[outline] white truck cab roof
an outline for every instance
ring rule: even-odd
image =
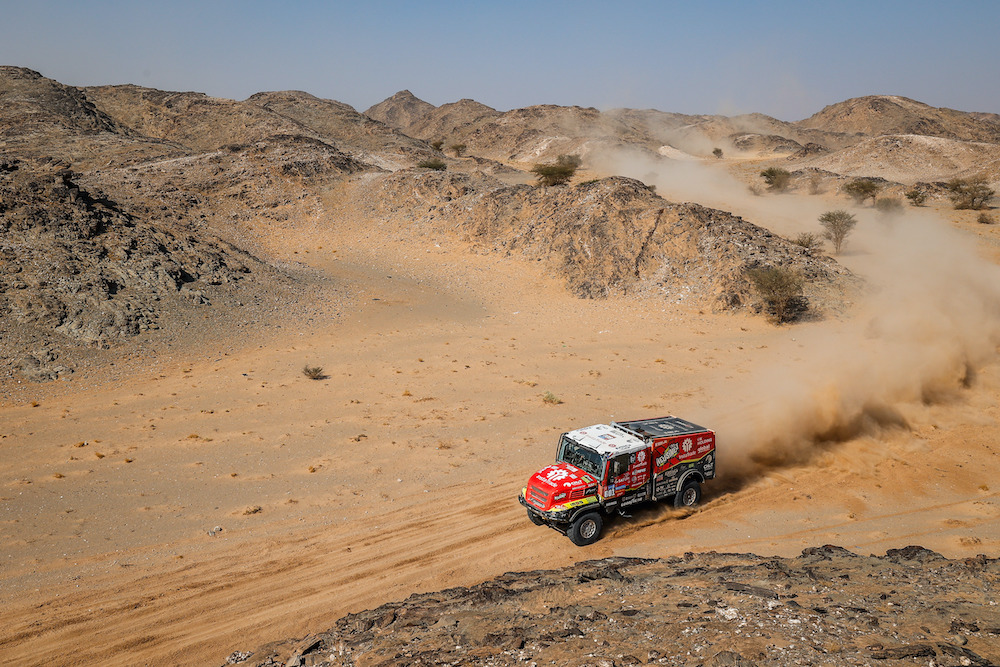
[[[565,435],[580,444],[595,451],[603,457],[610,457],[641,450],[648,446],[639,438],[629,434],[622,430],[606,424],[598,424],[570,431]]]

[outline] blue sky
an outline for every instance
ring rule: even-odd
[[[481,2],[395,2],[175,0],[0,0],[0,64],[27,66],[70,86],[129,83],[169,90],[195,91],[241,100],[258,91],[294,89],[345,102],[361,111],[404,88],[436,106],[469,97],[500,110],[539,104],[648,108],[687,113],[761,113],[795,121],[847,98],[871,94],[899,94],[936,106],[1000,114],[1000,0],[940,2],[886,0],[813,2],[722,1],[646,2],[533,1]]]

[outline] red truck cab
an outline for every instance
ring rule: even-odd
[[[701,497],[701,484],[715,476],[715,432],[677,417],[668,417],[599,424],[564,433],[560,438],[555,462],[532,475],[519,497],[519,502],[526,508],[529,519],[537,525],[547,525],[567,535],[575,544],[582,546],[596,542],[600,535],[605,518],[634,505],[672,498],[676,507],[696,506]]]

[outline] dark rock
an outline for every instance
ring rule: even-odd
[[[842,547],[831,545],[825,545],[820,547],[812,547],[803,549],[802,556],[817,556],[824,559],[829,559],[836,556],[841,557],[856,558],[858,555]]]
[[[901,549],[891,549],[887,551],[886,556],[889,560],[896,562],[913,561],[926,562],[934,560],[944,560],[943,555],[920,546],[908,546]]]
[[[967,622],[956,619],[951,622],[950,627],[950,632],[955,634],[966,633],[976,633],[980,632],[980,627],[974,622]]]
[[[980,667],[986,667],[992,664],[990,660],[985,659],[974,652],[966,648],[952,645],[947,643],[939,643],[938,646],[942,654],[962,659],[968,660],[970,664]]]
[[[896,660],[909,658],[930,657],[934,657],[936,652],[933,646],[925,644],[914,644],[905,646],[881,649],[872,651],[870,657],[874,659],[883,660],[889,659]]]

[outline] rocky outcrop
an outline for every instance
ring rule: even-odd
[[[657,664],[723,667],[820,664],[833,666],[919,664],[984,666],[1000,664],[1000,609],[994,604],[1000,591],[1000,561],[983,556],[954,561],[919,546],[891,550],[884,556],[861,556],[837,546],[807,547],[798,558],[763,557],[751,554],[693,553],[662,559],[612,558],[577,563],[557,570],[509,573],[477,585],[423,594],[340,618],[325,632],[231,653],[228,664],[267,666],[499,665],[548,664],[612,667]]]
[[[100,192],[79,186],[77,174],[56,163],[36,163],[20,160],[8,160],[0,164],[0,307],[5,328],[16,322],[80,342],[104,345],[154,327],[165,300],[180,298],[195,303],[207,303],[212,287],[234,283],[263,268],[254,258],[201,230],[197,233],[178,221],[171,223],[133,215]],[[26,356],[21,370],[31,370],[40,365]]]
[[[799,271],[807,281],[806,295],[818,306],[834,306],[852,293],[857,282],[848,271],[828,257],[820,257],[730,213],[693,204],[677,204],[662,199],[639,181],[618,176],[567,187],[539,188],[526,185],[508,186],[481,174],[399,172],[372,181],[357,198],[368,205],[371,218],[392,221],[396,227],[414,230],[445,230],[457,233],[483,251],[545,261],[552,272],[563,278],[569,291],[583,298],[601,298],[611,294],[648,293],[672,303],[686,302],[717,309],[759,307],[747,276],[748,269],[777,265]]]

